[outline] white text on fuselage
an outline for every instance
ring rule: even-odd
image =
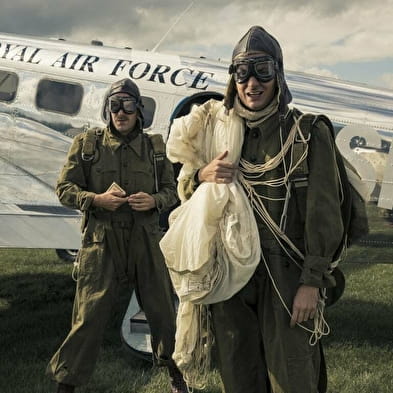
[[[123,77],[127,76],[135,80],[144,80],[164,84],[170,84],[174,86],[186,86],[195,89],[202,90],[206,90],[209,84],[208,79],[213,77],[214,73],[194,69],[187,67],[181,67],[177,68],[164,64],[159,64],[150,62],[127,60],[124,59],[112,60],[105,59],[105,69],[99,70],[100,66],[103,62],[101,58],[96,56],[66,52],[60,55],[45,51],[43,48],[38,48],[2,42],[0,42],[0,59],[4,59],[17,62],[22,62],[37,65],[46,65],[51,67],[91,73],[104,71],[108,75]],[[108,66],[109,60],[112,64]]]

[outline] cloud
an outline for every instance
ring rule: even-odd
[[[386,12],[386,4],[393,2],[389,0],[381,0],[381,8],[374,3],[371,7],[353,7],[345,10],[341,13],[334,16],[328,15],[319,18],[315,18],[315,9],[310,7],[301,11],[294,10],[287,13],[284,20],[280,19],[278,15],[272,15],[270,23],[275,26],[274,29],[280,34],[279,38],[283,48],[287,66],[296,69],[301,69],[305,67],[317,66],[323,64],[330,65],[346,61],[365,61],[374,60],[393,55],[393,48],[391,44],[393,40],[393,32],[391,21],[393,16],[391,12]]]
[[[230,59],[233,47],[243,34],[253,25],[261,25],[277,38],[283,49],[286,68],[301,71],[314,68],[325,71],[332,65],[348,61],[355,62],[376,61],[385,57],[393,57],[393,0],[328,0],[318,0],[311,2],[307,0],[245,0],[241,2],[233,0],[195,0],[193,6],[166,37],[159,49],[168,52],[213,58]],[[123,47],[127,46],[143,50],[153,48],[167,32],[169,28],[190,3],[183,0],[114,0],[67,0],[13,0],[2,4],[0,19],[1,30],[5,32],[59,37],[88,43],[93,39],[102,40],[104,44]]]

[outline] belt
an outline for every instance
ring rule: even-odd
[[[115,224],[115,226],[123,227],[125,228],[130,227],[134,224],[135,218],[134,220],[134,215],[132,211],[126,213],[124,212],[94,212],[93,215],[96,219],[105,221],[106,222],[111,224]]]

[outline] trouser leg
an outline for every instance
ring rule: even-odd
[[[102,256],[103,248],[95,247],[91,249],[82,249],[78,257],[80,262],[71,329],[68,335],[48,364],[47,373],[58,382],[76,386],[86,383],[92,373],[95,366],[107,321],[111,313],[111,308],[115,297],[116,287],[114,280],[113,264],[109,255]]]
[[[141,240],[147,247],[139,247],[138,251],[133,253],[136,262],[135,273],[135,287],[140,301],[150,327],[153,354],[158,365],[167,365],[172,362],[172,355],[174,348],[176,324],[175,317],[174,296],[168,272],[162,255],[158,245],[158,240],[153,239],[151,233],[148,235],[144,229],[140,233],[142,237]]]
[[[268,265],[280,294],[282,301],[274,289],[270,280],[266,284],[258,306],[258,312],[265,350],[265,356],[273,393],[323,393],[326,389],[320,378],[326,378],[325,366],[321,359],[321,344],[310,345],[310,332],[298,326],[290,327],[290,316],[284,308],[282,302],[283,300],[291,312],[292,305],[299,283],[300,269],[292,262],[286,261],[283,256],[275,255],[270,255],[268,259]],[[314,328],[312,320],[302,324],[312,331]]]
[[[262,341],[256,312],[257,290],[255,279],[251,279],[251,281],[236,295],[226,301],[211,305],[211,312],[215,337],[218,365],[225,391],[225,393],[270,393],[269,383],[266,365],[264,358]]]
[[[229,300],[211,306],[213,323],[217,347],[219,367],[226,393],[326,393],[326,377],[325,366],[321,359],[321,348],[319,344],[313,346],[309,344],[310,333],[299,327],[289,328],[290,316],[284,308],[267,275],[263,264],[258,266],[257,271],[246,286]],[[298,287],[299,271],[295,265],[284,263],[281,256],[272,256],[269,263],[273,277],[287,306],[291,310],[294,296]],[[311,330],[314,326],[310,320],[306,325]]]

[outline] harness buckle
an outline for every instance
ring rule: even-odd
[[[94,158],[94,154],[87,154],[83,152],[82,151],[81,157],[82,155],[82,160],[85,161],[92,161]]]
[[[290,180],[293,184],[295,188],[304,187],[306,187],[308,184],[308,177],[304,176],[305,177],[294,177]]]

